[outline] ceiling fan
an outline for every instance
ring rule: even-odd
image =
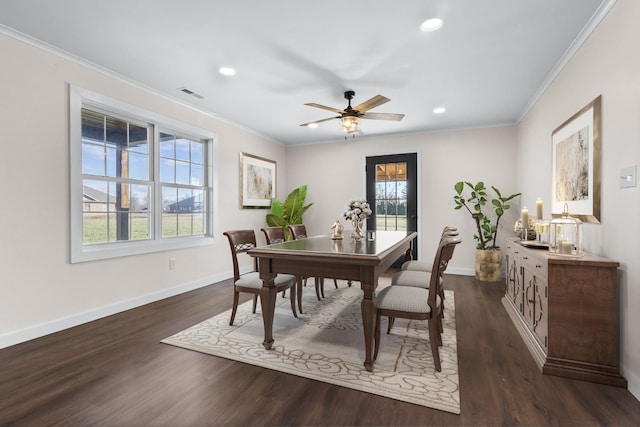
[[[334,112],[340,115],[303,124],[299,126],[307,126],[316,124],[335,119],[341,119],[341,125],[344,131],[348,134],[353,133],[358,131],[359,119],[389,120],[398,121],[404,119],[404,114],[388,113],[372,113],[368,111],[389,101],[389,99],[381,95],[377,95],[366,101],[354,107],[351,106],[351,101],[355,95],[355,91],[349,90],[344,92],[344,96],[348,101],[348,106],[343,110],[314,103],[309,103],[303,104],[310,106]]]

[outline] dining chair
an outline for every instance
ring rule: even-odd
[[[428,288],[431,280],[431,276],[439,254],[436,253],[434,260],[429,266],[429,262],[423,262],[415,261],[420,264],[420,270],[415,263],[413,267],[407,268],[395,273],[392,277],[391,286],[406,286]],[[440,286],[440,296],[443,301],[445,299],[444,288],[444,273],[448,265],[449,259],[440,259],[440,264],[438,281]],[[458,236],[457,229],[452,227],[445,227],[440,238],[439,245],[446,239]],[[444,305],[441,314],[444,318]],[[405,264],[413,262],[408,260]]]
[[[280,243],[286,241],[285,228],[280,226],[273,226],[269,227],[260,228],[264,235],[267,245],[275,244]],[[298,311],[302,314],[302,277],[296,275],[297,289]],[[285,297],[286,290],[283,290],[282,296]]]
[[[441,291],[440,272],[441,260],[451,260],[455,246],[462,241],[454,237],[447,237],[439,244],[428,288],[408,286],[389,286],[381,290],[376,297],[376,318],[374,332],[374,362],[377,357],[380,345],[381,316],[388,316],[388,324],[387,335],[391,330],[396,317],[412,320],[428,320],[429,342],[434,361],[435,370],[441,372],[441,363],[439,353],[439,348],[442,344],[441,334],[443,330],[441,313],[442,313],[443,300],[440,296]]]
[[[238,305],[240,292],[250,293],[254,295],[252,312],[255,313],[258,299],[263,283],[258,271],[257,258],[254,258],[253,271],[241,275],[239,270],[238,255],[247,252],[256,247],[256,238],[254,230],[233,230],[222,233],[228,238],[232,257],[234,274],[234,295],[233,306],[229,325],[233,325]],[[278,291],[285,290],[291,288],[291,307],[294,317],[298,318],[295,305],[296,295],[296,277],[288,274],[278,274],[274,280],[274,284]]]
[[[309,237],[308,236],[305,224],[293,224],[286,227],[289,229],[290,235],[292,240],[296,240],[305,238]],[[325,297],[324,292],[324,278],[315,278],[316,293],[318,300],[320,300]],[[335,288],[338,289],[337,279],[333,279]],[[304,286],[306,286],[306,282],[309,277],[308,276],[303,279]]]
[[[266,242],[268,245],[273,244],[281,243],[286,241],[285,232],[284,227],[278,226],[274,226],[270,227],[265,227],[261,229],[265,237]]]
[[[425,261],[417,261],[412,260],[404,262],[401,271],[395,273],[392,277],[392,285],[427,287],[429,286],[431,272],[434,267],[434,263],[429,263]],[[444,240],[449,237],[454,237],[458,236],[457,229],[452,227],[445,227],[440,238],[438,245]],[[440,270],[440,280],[444,279],[442,276],[446,268],[446,264],[443,269]]]
[[[419,271],[425,271],[430,272],[432,264],[427,261],[410,260],[403,263],[400,270]],[[457,227],[445,226],[441,234],[440,241],[447,236],[458,236],[458,231]]]

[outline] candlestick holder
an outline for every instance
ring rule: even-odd
[[[529,218],[526,226],[522,224],[522,219],[518,218],[514,225],[514,231],[515,235],[523,241],[533,241],[537,239],[534,221],[533,218]]]

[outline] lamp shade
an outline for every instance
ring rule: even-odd
[[[346,116],[341,118],[341,126],[343,130],[347,133],[352,133],[358,131],[359,119],[358,117],[354,116]]]

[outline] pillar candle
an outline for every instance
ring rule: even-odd
[[[536,202],[536,218],[540,220],[543,219],[543,202],[539,197]]]
[[[571,242],[567,241],[561,241],[560,244],[560,253],[563,254],[572,254],[573,245]]]
[[[529,218],[529,213],[527,208],[525,207],[524,206],[521,212],[522,218],[522,227],[524,228],[528,228]]]

